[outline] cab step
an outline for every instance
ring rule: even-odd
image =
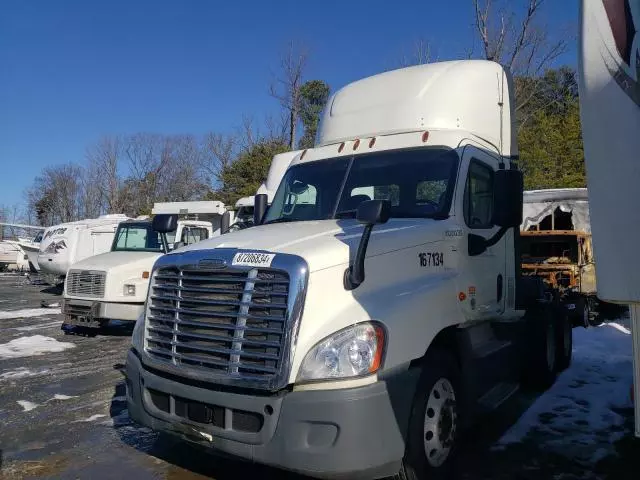
[[[509,340],[500,340],[494,338],[479,345],[474,348],[472,354],[475,359],[479,359],[486,358],[502,350],[511,346],[512,342]]]
[[[495,410],[518,391],[521,386],[517,383],[502,382],[496,385],[479,398],[478,403],[483,409],[490,410]]]

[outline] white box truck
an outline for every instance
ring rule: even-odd
[[[152,220],[146,219],[130,220],[121,222],[114,237],[110,251],[84,259],[70,266],[65,280],[62,308],[64,316],[63,330],[67,325],[97,328],[111,320],[135,321],[142,312],[148,289],[150,271],[155,261],[170,250],[201,241],[219,234],[222,218],[226,211],[224,204],[216,201],[180,202],[155,204],[153,210],[155,215],[175,215],[175,224],[169,232],[154,231]],[[205,218],[208,220],[178,220],[179,217]]]
[[[130,416],[140,424],[239,458],[321,478],[379,478],[396,475],[409,480],[445,474],[452,463],[461,430],[482,412],[493,410],[522,386],[545,390],[571,362],[572,330],[565,311],[541,295],[541,280],[521,278],[518,244],[523,202],[522,173],[516,168],[517,149],[511,76],[498,63],[472,60],[436,63],[387,72],[349,84],[332,95],[324,113],[315,147],[302,152],[290,163],[266,214],[256,213],[259,225],[169,253],[154,263],[144,314],[137,320],[126,362],[127,403]]]

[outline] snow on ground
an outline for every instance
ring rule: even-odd
[[[0,374],[0,380],[12,380],[22,378],[35,376],[43,374],[49,371],[46,368],[45,370],[33,371],[25,367],[20,367],[15,370],[7,371]]]
[[[100,418],[106,417],[106,415],[102,414],[96,414],[87,418],[74,421],[73,423],[88,422],[92,422]]]
[[[32,410],[38,407],[39,405],[29,401],[24,400],[20,400],[16,402],[23,408],[23,411],[27,412]]]
[[[585,464],[594,464],[603,457],[613,453],[613,442],[624,436],[623,419],[614,409],[631,407],[630,388],[632,381],[632,341],[629,329],[620,323],[606,323],[598,327],[586,329],[580,328],[573,329],[573,359],[571,367],[561,374],[552,388],[539,398],[505,434],[494,448],[501,450],[512,444],[535,440],[543,450],[552,450]]]
[[[57,327],[60,327],[61,323],[60,321],[56,321],[54,322],[50,322],[32,325],[20,327],[14,327],[13,330],[22,331],[32,331],[41,329],[45,329]]]
[[[77,396],[72,396],[61,394],[55,394],[52,400],[68,400],[73,398],[77,398]]]
[[[5,344],[0,344],[0,360],[5,359],[33,356],[51,352],[52,353],[60,352],[75,347],[74,343],[65,342],[61,342],[53,338],[40,335],[16,338]]]
[[[32,308],[30,309],[23,309],[11,311],[0,311],[0,320],[7,319],[24,318],[41,316],[48,315],[56,315],[61,313],[61,309],[49,308]]]

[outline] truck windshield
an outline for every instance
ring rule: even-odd
[[[323,160],[295,165],[287,171],[266,214],[264,223],[317,220],[337,218],[355,218],[357,206],[363,201],[375,199],[388,200],[391,204],[391,216],[397,218],[445,218],[448,212],[457,170],[459,158],[454,150],[446,148],[421,148],[408,150],[398,150]]]
[[[151,223],[147,224],[120,224],[117,230],[112,249],[112,251],[140,251],[164,253],[161,234],[152,229]]]

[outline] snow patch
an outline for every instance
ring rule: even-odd
[[[55,394],[53,398],[53,400],[68,400],[73,398],[77,398],[77,396],[72,396],[61,394]]]
[[[608,323],[599,328],[577,328],[573,330],[573,358],[571,367],[561,374],[554,385],[534,402],[531,406],[497,443],[493,449],[502,450],[508,445],[528,440],[534,441],[544,449],[552,450],[585,463],[592,464],[614,452],[613,443],[624,435],[624,418],[614,409],[632,407],[629,393],[632,382],[632,341],[627,328],[619,323]]]
[[[60,342],[53,338],[40,335],[35,335],[28,337],[21,337],[4,344],[0,344],[0,360],[40,355],[44,353],[55,353],[76,347],[73,343],[65,342]]]
[[[9,371],[3,372],[5,373],[0,374],[0,380],[10,380],[28,377],[41,375],[46,373],[50,371],[47,369],[36,371],[32,371],[25,367],[20,367],[15,370]]]
[[[96,420],[100,418],[106,417],[106,415],[102,414],[96,414],[87,418],[74,421],[73,423],[87,422],[91,422]]]
[[[24,309],[9,311],[0,311],[0,320],[6,319],[25,318],[35,317],[47,315],[56,315],[61,313],[61,309],[39,308],[32,308],[30,309]]]
[[[626,335],[631,335],[631,330],[625,327],[624,326],[614,322],[608,322],[610,323],[605,323],[599,326],[602,327],[606,327],[606,326],[614,328],[623,333],[628,334]]]
[[[60,321],[55,321],[57,322],[54,322],[39,324],[32,325],[20,327],[14,327],[13,330],[22,331],[30,331],[59,327],[60,325]]]
[[[24,412],[27,412],[32,410],[38,407],[39,405],[29,401],[23,400],[18,400],[17,403],[22,407]]]
[[[19,367],[18,369],[12,371],[8,371],[0,374],[0,380],[7,379],[16,379],[31,376],[34,374],[27,368],[23,367]]]

